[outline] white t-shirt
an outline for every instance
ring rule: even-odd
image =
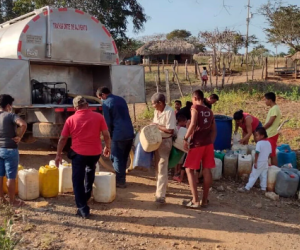
[[[166,105],[164,111],[160,114],[159,115],[157,110],[154,111],[154,116],[153,123],[155,123],[159,125],[164,126],[166,129],[175,130],[176,126],[176,119],[175,112],[171,106]],[[173,136],[170,134],[165,133],[161,131],[160,131],[162,135],[163,138],[168,138]]]
[[[269,157],[272,152],[272,150],[270,142],[266,140],[262,140],[258,142],[257,141],[256,148],[256,152],[260,153],[259,154],[258,159],[258,163],[268,163],[268,161]]]
[[[202,76],[207,76],[207,71],[205,70],[202,71]]]

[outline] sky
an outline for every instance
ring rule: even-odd
[[[151,35],[159,33],[168,33],[175,29],[185,29],[191,32],[193,36],[198,36],[199,31],[211,31],[218,27],[221,30],[227,27],[241,32],[241,34],[246,34],[247,0],[162,0],[137,0],[143,7],[147,16],[149,16],[149,19],[145,25],[144,30],[137,34],[133,33],[132,24],[129,25],[128,37],[138,37],[147,35]],[[262,4],[267,3],[267,0],[250,0],[251,12],[253,15],[250,21],[249,31],[249,35],[256,35],[260,43],[270,50],[275,52],[275,47],[271,44],[267,43],[266,37],[264,32],[264,28],[268,27],[266,23],[265,18],[258,13],[258,9]],[[285,5],[286,4],[300,5],[300,0],[283,0]],[[288,47],[284,46],[278,46],[278,53],[288,51]],[[223,7],[223,1],[226,7]]]

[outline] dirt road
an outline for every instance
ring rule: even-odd
[[[168,189],[167,204],[162,205],[154,204],[155,180],[153,171],[146,172],[133,170],[128,177],[128,189],[117,190],[117,198],[112,204],[104,204],[90,203],[93,215],[90,220],[84,220],[75,216],[74,195],[62,195],[52,199],[41,199],[28,203],[15,218],[15,229],[21,237],[23,237],[18,249],[46,249],[50,250],[59,249],[123,249],[137,250],[148,249],[242,249],[300,249],[300,201],[282,198],[277,202],[268,200],[256,189],[249,194],[240,194],[236,192],[237,187],[242,184],[226,180],[214,182],[210,197],[210,207],[203,210],[190,210],[181,206],[182,200],[190,197],[190,193],[187,185],[175,183],[171,181]],[[53,159],[53,155],[42,155],[21,155],[20,162],[27,168],[38,168]],[[48,205],[40,208],[36,207],[42,201],[48,201]],[[224,192],[216,191],[219,186],[224,186]]]

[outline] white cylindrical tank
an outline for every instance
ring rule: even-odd
[[[242,177],[243,176],[249,176],[252,170],[252,156],[250,155],[242,155],[241,153],[238,157],[238,176]]]
[[[152,152],[158,149],[160,145],[162,142],[162,136],[157,126],[155,125],[148,125],[141,130],[140,137],[140,142],[142,147],[145,152]]]
[[[238,155],[230,153],[228,154],[226,154],[224,158],[224,176],[226,177],[230,177],[234,178],[235,177],[237,173],[238,159]]]
[[[95,179],[93,187],[93,196],[95,201],[97,202],[106,203],[110,203],[114,201],[116,197],[116,175],[112,173],[106,172],[100,172],[96,173]]]
[[[21,200],[27,201],[37,199],[39,196],[39,173],[37,170],[33,169],[26,169],[18,172],[18,182],[19,196]]]
[[[221,160],[217,158],[215,158],[215,166],[216,164],[215,168],[211,169],[212,177],[213,180],[220,180],[222,177],[222,168],[223,164]]]
[[[72,165],[70,164],[65,163],[59,166],[59,193],[69,193],[73,192],[72,174]]]
[[[270,192],[275,192],[276,177],[277,177],[278,172],[282,171],[281,170],[279,167],[275,166],[270,166],[268,169],[267,187],[267,190]]]

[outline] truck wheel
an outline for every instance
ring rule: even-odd
[[[33,125],[32,132],[34,137],[39,138],[51,138],[55,139],[60,137],[64,124],[60,124],[44,123],[34,123]]]

